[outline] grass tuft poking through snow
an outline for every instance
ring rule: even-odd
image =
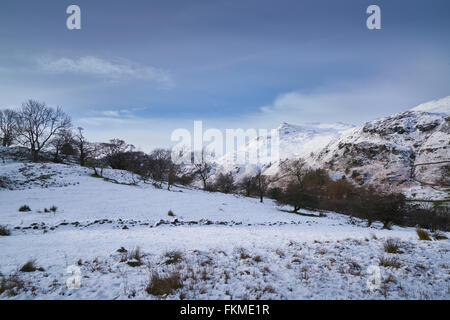
[[[121,260],[121,262],[126,262],[129,266],[133,267],[137,267],[142,265],[143,264],[142,259],[144,255],[141,251],[140,247],[136,247],[134,250],[130,251],[129,252],[122,247],[123,250],[118,249],[123,253]]]
[[[395,268],[397,269],[401,267],[401,264],[398,258],[396,257],[385,257],[383,256],[379,258],[379,265],[388,268]]]
[[[163,275],[156,273],[153,273],[149,282],[145,290],[149,294],[156,296],[161,296],[171,294],[176,290],[183,287],[180,274],[177,272],[173,272],[169,274]]]
[[[394,239],[390,238],[391,239],[386,240],[384,244],[384,251],[387,253],[396,254],[400,254],[404,252],[401,250],[400,249],[401,244],[399,240]]]
[[[41,267],[38,267],[35,260],[29,260],[23,265],[22,266],[19,271],[24,272],[32,272],[39,271],[43,271],[45,270]]]
[[[445,240],[449,238],[442,232],[438,230],[436,230],[432,235],[435,240]]]
[[[8,227],[3,225],[0,225],[0,236],[9,236],[11,233]]]
[[[422,229],[418,226],[416,228],[416,232],[419,238],[419,240],[430,241],[432,240],[429,235],[428,232]]]
[[[182,261],[182,259],[183,257],[181,252],[177,250],[172,250],[174,251],[169,251],[165,253],[164,254],[165,259],[166,257],[165,264],[167,265],[180,263],[178,262]]]
[[[13,273],[8,276],[4,276],[0,273],[0,295],[4,293],[9,297],[15,296],[26,289],[25,282],[15,273]]]
[[[30,207],[27,205],[22,205],[19,209],[18,211],[21,212],[27,212],[31,211]]]

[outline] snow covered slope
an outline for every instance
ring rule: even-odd
[[[279,168],[279,162],[287,159],[304,158],[311,167],[327,169],[333,177],[339,178],[345,176],[358,184],[372,184],[403,192],[409,196],[418,199],[450,199],[449,189],[450,181],[448,171],[450,161],[450,96],[445,98],[422,104],[405,112],[368,122],[357,128],[342,123],[332,124],[323,124],[317,123],[299,126],[283,123],[277,129],[280,139],[280,161],[272,161],[268,158],[261,158],[260,164],[236,164],[234,160],[239,155],[255,151],[265,155],[270,143],[270,137],[259,137],[242,146],[238,151],[226,155],[216,161],[216,172],[232,172],[237,180],[248,174],[254,174],[258,168],[262,168],[264,175],[275,175]]]
[[[327,145],[333,139],[341,135],[339,134],[353,126],[341,123],[309,123],[301,125],[293,125],[285,122],[276,128],[279,138],[279,161],[271,162],[270,156],[270,144],[272,138],[270,134],[266,137],[259,137],[242,146],[236,151],[226,155],[216,161],[217,169],[218,172],[232,172],[238,180],[248,174],[254,174],[259,167],[263,168],[265,174],[269,175],[277,172],[279,162],[288,159],[301,157],[307,159]],[[258,163],[236,163],[235,159],[241,158],[244,159],[246,154],[259,154],[259,159]]]
[[[449,111],[449,96],[447,98],[421,105],[411,110],[365,123],[363,126],[346,131],[339,137],[330,142],[323,150],[314,157],[315,166],[325,167],[337,176],[343,175],[359,184],[369,183],[407,192],[415,189],[424,196],[440,199],[449,197],[448,188],[450,184],[447,171],[450,164],[450,119],[447,115]],[[420,110],[436,111],[440,113],[425,112]]]
[[[90,170],[74,165],[52,164],[38,164],[7,161],[0,164],[0,174],[10,178],[12,190],[0,189],[0,224],[12,231],[10,236],[0,236],[0,299],[361,299],[448,299],[448,273],[450,242],[446,240],[436,241],[418,241],[414,228],[395,227],[391,230],[381,230],[381,224],[374,223],[369,229],[366,222],[330,212],[320,218],[316,212],[306,212],[313,216],[297,215],[284,211],[269,199],[262,203],[256,199],[177,187],[170,191],[156,188],[150,184],[126,185],[134,178],[128,173],[116,170],[106,170],[105,174],[116,182],[92,177]],[[156,275],[162,278],[171,277],[179,282],[175,288],[164,294],[149,290],[150,279]],[[389,238],[397,238],[403,254],[399,255],[384,253],[383,244]],[[69,289],[65,283],[71,275],[67,268],[79,268],[81,288]],[[372,268],[378,268],[380,287],[369,288],[367,282],[373,275]],[[20,271],[21,266],[32,259],[39,269],[32,272]],[[396,267],[383,266],[380,261],[387,258],[394,259]],[[40,177],[53,174],[46,184],[36,183],[35,177]],[[19,212],[18,207],[27,204],[32,211]],[[54,212],[45,212],[52,205],[58,207]]]
[[[450,113],[450,96],[441,99],[435,100],[422,104],[419,105],[411,109],[411,111],[419,111],[433,113],[443,113],[449,115]]]

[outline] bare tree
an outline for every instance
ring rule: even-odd
[[[170,154],[169,170],[168,179],[168,190],[170,190],[170,186],[175,184],[176,181],[183,183],[186,183],[189,179],[189,174],[183,173],[183,161],[188,153],[186,146],[181,148],[173,149],[168,151]]]
[[[256,190],[254,177],[251,176],[251,175],[248,175],[244,176],[239,184],[239,187],[245,190],[245,194],[248,198],[249,197],[253,194],[251,193]]]
[[[255,186],[260,199],[261,204],[262,203],[268,187],[270,183],[270,181],[269,177],[263,174],[261,168],[259,168],[256,174],[253,179],[254,181]]]
[[[5,146],[10,146],[13,142],[17,133],[17,126],[16,122],[17,116],[17,112],[13,110],[9,109],[4,109],[6,110],[0,110],[0,131],[2,135],[1,139],[2,141],[2,146],[7,147]]]
[[[210,178],[213,173],[213,167],[211,161],[211,157],[212,157],[211,153],[206,150],[206,148],[202,148],[202,150],[198,152],[197,153],[195,158],[194,156],[194,159],[198,159],[194,162],[195,173],[202,181],[204,190],[207,190],[208,185],[207,184],[208,179]]]
[[[74,143],[78,150],[79,155],[79,163],[82,167],[86,165],[86,161],[89,154],[90,149],[89,148],[89,144],[84,135],[83,132],[84,129],[82,127],[78,127],[77,130],[76,134],[74,136]]]
[[[308,167],[306,163],[303,159],[299,158],[300,159],[287,160],[280,164],[280,168],[279,172],[282,176],[278,178],[280,179],[286,179],[290,182],[294,179],[296,183],[303,184],[303,180],[305,175],[308,170]]]
[[[236,186],[235,185],[233,176],[231,172],[230,172],[226,174],[222,173],[219,173],[215,180],[214,187],[217,191],[224,193],[230,193],[234,191]]]
[[[55,109],[48,107],[43,103],[33,100],[29,100],[24,103],[17,117],[18,141],[23,144],[30,147],[32,158],[34,162],[39,162],[39,153],[56,134],[63,130],[70,128],[71,124],[70,118],[64,113],[59,106],[55,111]]]
[[[169,159],[169,164],[168,173],[167,184],[168,182],[167,190],[170,190],[170,188],[175,182],[178,178],[178,177],[181,172],[181,166],[173,161],[172,159]]]
[[[53,147],[54,157],[53,161],[58,163],[60,153],[63,153],[63,149],[67,146],[72,146],[73,140],[72,132],[69,130],[64,129],[57,133],[54,138],[50,140],[49,144]],[[72,149],[73,151],[73,146]]]
[[[102,143],[104,149],[105,155],[105,159],[107,163],[111,168],[116,169],[127,170],[129,162],[130,154],[134,149],[134,145],[128,144],[123,140],[119,139],[112,139],[107,143]]]
[[[103,177],[103,169],[106,168],[107,164],[106,158],[107,150],[104,143],[88,143],[88,147],[90,151],[88,156],[85,160],[85,165],[89,167],[94,170],[94,177]]]
[[[169,150],[159,148],[152,151],[149,157],[149,164],[148,162],[149,172],[150,176],[154,181],[159,183],[160,186],[163,181],[169,181],[169,173],[171,165],[171,154]],[[170,186],[167,187],[170,188]]]

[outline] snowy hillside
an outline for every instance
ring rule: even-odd
[[[333,139],[341,135],[339,134],[353,126],[341,123],[334,123],[330,124],[324,123],[312,123],[300,125],[294,125],[286,123],[282,123],[276,130],[279,137],[279,157],[280,161],[301,157],[307,159],[311,158],[311,155],[319,151],[329,143]],[[242,146],[236,151],[226,155],[216,161],[217,169],[218,172],[232,172],[238,180],[248,174],[254,174],[259,167],[263,168],[265,174],[270,175],[276,173],[278,169],[279,161],[272,163],[270,157],[270,145],[272,136],[268,135],[267,137],[259,137]],[[254,164],[237,164],[235,159],[244,158],[250,154],[258,154],[258,163]]]
[[[419,111],[433,113],[443,113],[449,115],[450,113],[450,96],[441,99],[435,100],[422,104],[419,105],[411,109],[411,111]]]
[[[303,157],[312,168],[326,168],[332,177],[339,178],[345,176],[360,185],[371,184],[404,192],[408,197],[418,199],[432,199],[441,200],[450,198],[449,188],[450,182],[444,171],[450,164],[450,117],[450,96],[445,98],[422,104],[405,112],[368,122],[358,128],[343,124],[315,124],[299,126],[284,123],[277,128],[280,138],[280,161]],[[217,172],[231,171],[238,180],[247,174],[254,174],[257,168],[261,167],[265,175],[275,175],[279,168],[279,161],[271,163],[269,159],[262,158],[259,165],[251,164],[237,165],[234,161],[239,153],[259,152],[265,155],[270,143],[270,138],[260,137],[243,146],[236,152],[226,155],[217,161]]]
[[[89,169],[73,165],[8,161],[0,164],[0,176],[8,177],[9,187],[0,189],[0,223],[11,231],[10,236],[0,236],[0,299],[259,299],[448,299],[449,241],[418,241],[414,228],[395,228],[383,231],[377,222],[368,229],[366,222],[329,212],[324,217],[315,212],[299,215],[287,212],[270,200],[261,203],[256,199],[177,187],[169,191],[141,182],[131,185],[135,177],[125,171],[105,170],[108,180],[92,177]],[[68,267],[79,271],[81,287],[73,290],[67,287]],[[397,238],[402,254],[385,253],[383,246],[388,238]],[[167,292],[160,292],[151,285],[157,279],[170,279],[176,285]],[[380,272],[376,288],[368,287],[367,281],[373,277],[373,267]],[[36,269],[21,267],[30,260],[35,262]],[[30,211],[18,211],[23,204],[29,206]]]
[[[450,165],[450,118],[443,111],[449,112],[448,105],[449,98],[436,101],[411,109],[415,111],[407,111],[366,123],[362,126],[347,131],[327,145],[314,159],[316,166],[324,167],[339,176],[343,175],[359,184],[366,183],[385,186],[397,190],[403,190],[406,194],[419,193],[418,197],[425,197],[439,199],[448,199],[450,184],[444,170],[446,166]],[[442,113],[423,112],[422,109],[429,110],[438,110]]]

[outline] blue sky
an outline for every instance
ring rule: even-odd
[[[119,136],[144,149],[169,145],[171,131],[179,127],[192,129],[194,120],[203,120],[206,127],[229,128],[273,128],[283,121],[292,123],[311,122],[343,122],[357,124],[407,109],[422,102],[450,95],[450,2],[446,0],[421,1],[331,0],[286,1],[246,0],[237,1],[199,0],[181,1],[91,1],[44,1],[2,0],[0,7],[0,107],[18,106],[29,97],[46,102],[50,106],[60,105],[72,116],[74,124],[83,126],[91,140],[105,140]],[[366,7],[374,3],[381,7],[382,30],[366,29]],[[66,9],[72,3],[81,7],[82,29],[69,31],[66,27]]]

